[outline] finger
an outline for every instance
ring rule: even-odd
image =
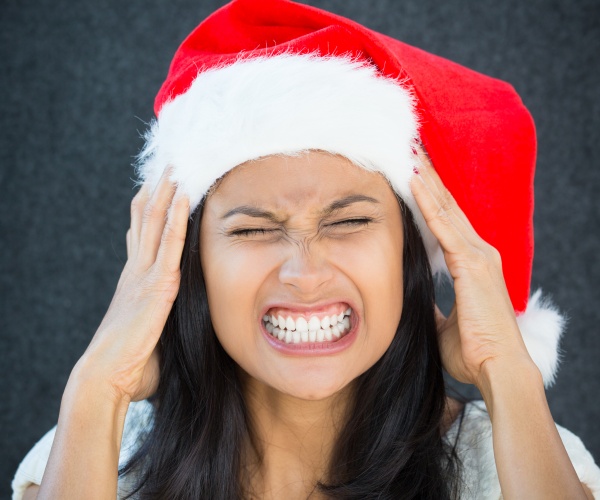
[[[188,197],[179,190],[178,190],[169,209],[166,223],[156,261],[159,266],[166,272],[172,274],[179,273],[181,259],[183,248],[185,241],[190,210],[189,201]]]
[[[459,220],[463,221],[466,228],[461,228],[474,230],[468,219],[464,213],[460,208],[449,191],[445,186],[434,168],[428,155],[422,146],[417,146],[418,155],[420,163],[419,169],[414,172],[421,174],[421,179],[431,192],[432,196],[438,201],[441,207],[446,201],[449,208],[453,209]]]
[[[456,216],[456,219],[464,224],[465,228],[475,231],[468,218],[457,203],[452,194],[446,187],[436,171],[433,167],[428,159],[424,163],[423,161],[418,171],[422,179],[429,188],[434,196],[444,204],[452,211],[452,215]]]
[[[429,227],[440,243],[442,249],[446,254],[446,262],[453,277],[457,277],[456,273],[460,267],[472,269],[479,268],[501,268],[501,260],[500,253],[479,236],[454,198],[442,182],[439,176],[431,166],[423,166],[418,171],[418,175],[413,176],[411,187],[416,200]]]
[[[128,258],[134,258],[138,253],[143,213],[144,208],[148,200],[149,192],[147,185],[144,184],[134,197],[131,203],[131,219],[128,252]]]
[[[434,191],[430,185],[424,180],[420,169],[419,174],[412,177],[411,184],[411,189],[416,202],[429,228],[438,240],[442,248],[445,252],[454,253],[464,252],[468,250],[471,244],[465,234],[465,225],[458,220],[452,209],[449,198],[440,196],[439,190]]]
[[[129,259],[131,254],[131,227],[126,233],[126,245],[127,255],[127,259]]]
[[[442,182],[439,176],[432,167],[422,165],[412,180],[411,187],[416,200],[429,227],[437,238],[444,251],[451,254],[463,253],[469,251],[473,251],[478,254],[488,255],[489,246],[478,234],[452,195]]]
[[[175,185],[169,178],[172,168],[166,168],[159,182],[151,197],[146,204],[143,211],[140,238],[140,244],[138,254],[138,259],[141,265],[146,266],[150,266],[155,262],[157,254],[166,222],[167,212],[173,198],[175,191]]]

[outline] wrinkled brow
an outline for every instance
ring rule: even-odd
[[[327,207],[322,211],[322,215],[326,216],[336,211],[349,206],[349,205],[360,202],[367,202],[375,204],[379,204],[380,202],[374,198],[364,195],[357,194],[355,195],[350,195],[340,199],[333,202]]]
[[[222,221],[232,216],[237,214],[241,214],[256,218],[264,218],[270,221],[277,223],[281,222],[277,216],[273,213],[268,211],[262,210],[252,206],[247,205],[243,205],[235,208],[229,211],[221,217]]]
[[[241,205],[230,210],[221,217],[222,221],[236,214],[241,214],[256,218],[263,218],[275,223],[280,223],[282,222],[274,213],[248,205]],[[379,204],[380,202],[374,198],[364,195],[357,194],[355,195],[350,195],[340,199],[336,200],[321,211],[321,216],[327,216],[337,211],[359,202],[367,202],[375,204]]]

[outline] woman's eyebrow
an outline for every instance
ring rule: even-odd
[[[281,223],[282,221],[274,213],[248,205],[241,205],[230,210],[221,217],[222,221],[236,214],[241,214],[256,218],[263,218],[275,223]],[[381,203],[374,198],[364,195],[357,194],[355,195],[350,195],[334,201],[324,209],[322,210],[321,215],[326,216],[336,211],[358,202]]]
[[[232,216],[237,214],[241,214],[256,218],[264,218],[272,222],[277,223],[281,222],[274,213],[268,211],[262,210],[252,206],[247,205],[243,205],[237,207],[230,210],[221,217],[222,221]]]
[[[361,202],[367,202],[377,204],[381,203],[378,200],[369,196],[358,194],[350,195],[340,199],[333,202],[321,212],[323,216],[327,216],[336,211],[346,207],[354,203]]]

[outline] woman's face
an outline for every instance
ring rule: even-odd
[[[400,319],[403,301],[402,274],[403,233],[400,207],[392,190],[382,175],[359,168],[343,157],[313,151],[298,157],[272,156],[246,163],[229,172],[206,201],[201,224],[201,261],[205,278],[212,322],[219,341],[227,352],[246,373],[257,381],[288,395],[310,400],[323,399],[336,393],[373,365],[389,347]]]

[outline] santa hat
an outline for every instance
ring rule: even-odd
[[[181,43],[155,102],[156,118],[146,136],[146,145],[139,157],[138,171],[141,181],[155,186],[166,165],[173,165],[172,179],[188,194],[193,211],[216,179],[243,162],[274,154],[292,155],[316,149],[342,155],[361,167],[383,173],[416,217],[434,274],[447,272],[440,246],[426,225],[408,186],[414,167],[418,162],[415,146],[421,142],[439,174],[479,234],[501,253],[505,280],[525,342],[547,385],[553,382],[558,362],[558,344],[564,324],[562,316],[537,293],[529,297],[533,252],[533,180],[536,151],[535,129],[531,116],[511,86],[327,12],[287,0],[234,0],[209,16]]]

